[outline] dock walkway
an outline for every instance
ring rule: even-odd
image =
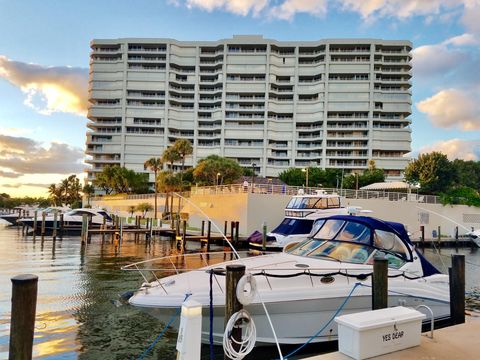
[[[467,317],[467,322],[463,324],[444,328],[434,331],[434,338],[432,339],[424,335],[430,334],[430,332],[422,334],[421,345],[400,351],[371,358],[377,360],[409,360],[413,359],[436,360],[467,360],[480,359],[480,352],[478,336],[480,332],[480,317]],[[306,358],[303,360],[351,360],[352,358],[339,352],[332,353]]]

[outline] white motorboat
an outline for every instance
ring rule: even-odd
[[[351,215],[363,212],[369,212],[357,207],[347,207],[343,206],[341,197],[337,193],[329,194],[322,190],[318,190],[313,194],[304,194],[303,191],[299,194],[292,197],[285,208],[285,217],[277,227],[267,234],[265,250],[272,251],[280,251],[289,243],[303,240],[308,237],[315,220],[334,215]],[[249,247],[259,249],[263,248],[262,237],[259,236],[249,242]]]
[[[389,291],[388,305],[415,307],[422,305],[430,306],[436,320],[449,316],[449,280],[429,263],[414,248],[403,225],[362,216],[338,215],[316,221],[309,238],[285,248],[285,252],[226,261],[225,253],[219,253],[216,261],[223,258],[222,262],[182,273],[178,270],[179,266],[191,268],[199,263],[216,258],[214,253],[194,254],[150,260],[126,266],[125,270],[140,271],[145,281],[141,287],[129,300],[130,304],[142,309],[166,323],[187,297],[201,303],[203,316],[202,341],[209,342],[210,289],[212,290],[213,316],[213,339],[216,344],[221,344],[224,328],[225,294],[225,270],[227,265],[242,264],[246,266],[246,272],[256,279],[256,292],[250,304],[245,307],[255,321],[257,332],[257,345],[274,344],[274,338],[262,305],[262,300],[268,310],[279,342],[286,344],[300,344],[310,339],[335,313],[342,302],[348,298],[341,314],[371,310],[371,279],[374,257],[382,256],[388,259]],[[332,322],[323,332],[314,337],[313,342],[336,340],[337,326]],[[161,278],[159,272],[162,265],[164,275],[169,262],[177,274]]]
[[[10,224],[11,225],[17,225],[17,221],[23,217],[21,216],[27,215],[31,213],[33,214],[33,211],[37,209],[37,208],[31,206],[23,205],[24,206],[19,206],[12,209],[10,213],[2,214],[0,215],[0,219],[4,220]]]
[[[476,229],[478,230],[473,230],[467,233],[466,235],[470,237],[473,242],[479,247],[480,247],[480,229]]]
[[[89,223],[89,228],[98,228],[102,225],[105,224],[109,226],[112,225],[112,219],[106,211],[101,209],[83,208],[79,208],[77,209],[71,210],[63,214],[63,229],[68,233],[73,233],[80,232],[83,220],[83,215],[87,215]],[[45,228],[47,232],[51,231],[54,227],[55,216],[53,211],[50,212],[45,215]],[[33,229],[34,223],[34,218],[26,218],[21,220],[22,223]],[[37,229],[33,230],[37,232],[41,225],[43,218],[40,212],[37,216]],[[57,217],[57,227],[61,218]]]

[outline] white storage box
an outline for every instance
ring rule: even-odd
[[[335,318],[338,325],[339,351],[357,360],[364,359],[400,350],[419,345],[421,340],[421,326],[422,320],[427,316],[415,310],[399,306],[397,307],[383,309],[340,316]]]

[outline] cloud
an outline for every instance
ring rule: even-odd
[[[480,16],[480,2],[477,0],[464,0],[465,6],[464,12],[462,18],[462,22],[469,31],[480,34],[480,24],[479,20]]]
[[[441,141],[435,143],[421,148],[417,153],[428,153],[433,151],[437,151],[445,154],[451,160],[458,159],[480,161],[480,140],[464,140],[456,138],[451,140]]]
[[[413,69],[415,75],[425,77],[441,74],[443,75],[447,72],[454,71],[457,65],[463,61],[467,55],[463,52],[457,49],[451,49],[442,43],[443,44],[426,45],[415,48],[412,52],[413,57],[412,61]]]
[[[0,177],[11,178],[17,178],[21,176],[21,174],[13,172],[5,171],[0,170]]]
[[[7,183],[1,185],[2,187],[11,188],[16,188],[16,189],[20,188],[24,186],[33,187],[43,188],[47,188],[51,185],[50,184],[34,183],[15,183],[11,184]]]
[[[480,101],[480,95],[478,92],[462,90],[451,88],[442,90],[431,97],[417,103],[418,110],[426,114],[435,126],[446,128],[452,128],[456,127],[462,130],[480,130],[480,108],[478,105]]]
[[[193,8],[196,7],[210,12],[215,10],[219,10],[221,9],[239,15],[246,16],[251,13],[255,16],[257,15],[267,6],[268,0],[187,0],[185,5],[189,8]],[[179,6],[179,1],[172,2],[177,6]]]
[[[284,2],[277,6],[272,7],[269,12],[272,17],[285,20],[292,20],[294,16],[298,13],[308,13],[312,15],[318,16],[322,16],[326,15],[327,11],[327,0],[285,0]]]
[[[364,0],[360,1],[356,0],[337,0],[343,10],[351,11],[359,13],[364,19],[369,19],[381,17],[391,17],[403,19],[415,16],[421,16],[436,15],[446,11],[450,11],[462,5],[463,1],[461,0]]]
[[[49,115],[54,112],[60,112],[73,113],[77,115],[85,116],[87,111],[88,83],[88,69],[70,67],[66,66],[48,67],[35,64],[31,64],[12,60],[0,55],[0,76],[21,89],[26,95],[25,104],[33,108],[40,113],[45,115]]]
[[[67,144],[54,142],[50,144],[49,148],[42,147],[40,143],[28,138],[0,135],[0,167],[8,169],[11,172],[22,174],[68,174],[81,172],[83,168],[82,162],[84,155],[82,149],[73,147]]]
[[[480,39],[475,34],[469,33],[464,33],[464,34],[450,38],[444,41],[443,44],[445,45],[466,46],[471,46],[480,44]]]

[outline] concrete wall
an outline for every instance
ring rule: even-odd
[[[263,221],[267,222],[269,232],[282,221],[284,214],[284,209],[290,198],[290,195],[279,195],[243,193],[225,194],[194,195],[182,203],[181,211],[189,213],[189,226],[200,228],[202,220],[207,220],[207,216],[213,220],[223,232],[224,221],[240,221],[240,236],[250,235],[254,230],[261,230]],[[405,224],[413,239],[419,238],[420,221],[421,213],[428,214],[428,223],[425,223],[425,238],[431,238],[433,230],[440,226],[442,235],[453,236],[455,227],[458,223],[460,235],[465,234],[471,227],[480,228],[480,208],[470,207],[462,205],[448,206],[402,201],[391,201],[383,199],[346,199],[345,206],[359,206],[366,210],[371,210],[372,213],[366,215],[380,218],[384,220],[396,221]],[[122,199],[112,199],[108,200],[91,202],[93,207],[102,207],[115,212],[119,211],[125,216],[129,206],[145,202],[153,203],[153,199],[130,200]],[[159,211],[163,210],[164,198],[159,198]],[[179,202],[176,197],[175,202],[175,209]],[[148,216],[152,216],[149,212]]]

